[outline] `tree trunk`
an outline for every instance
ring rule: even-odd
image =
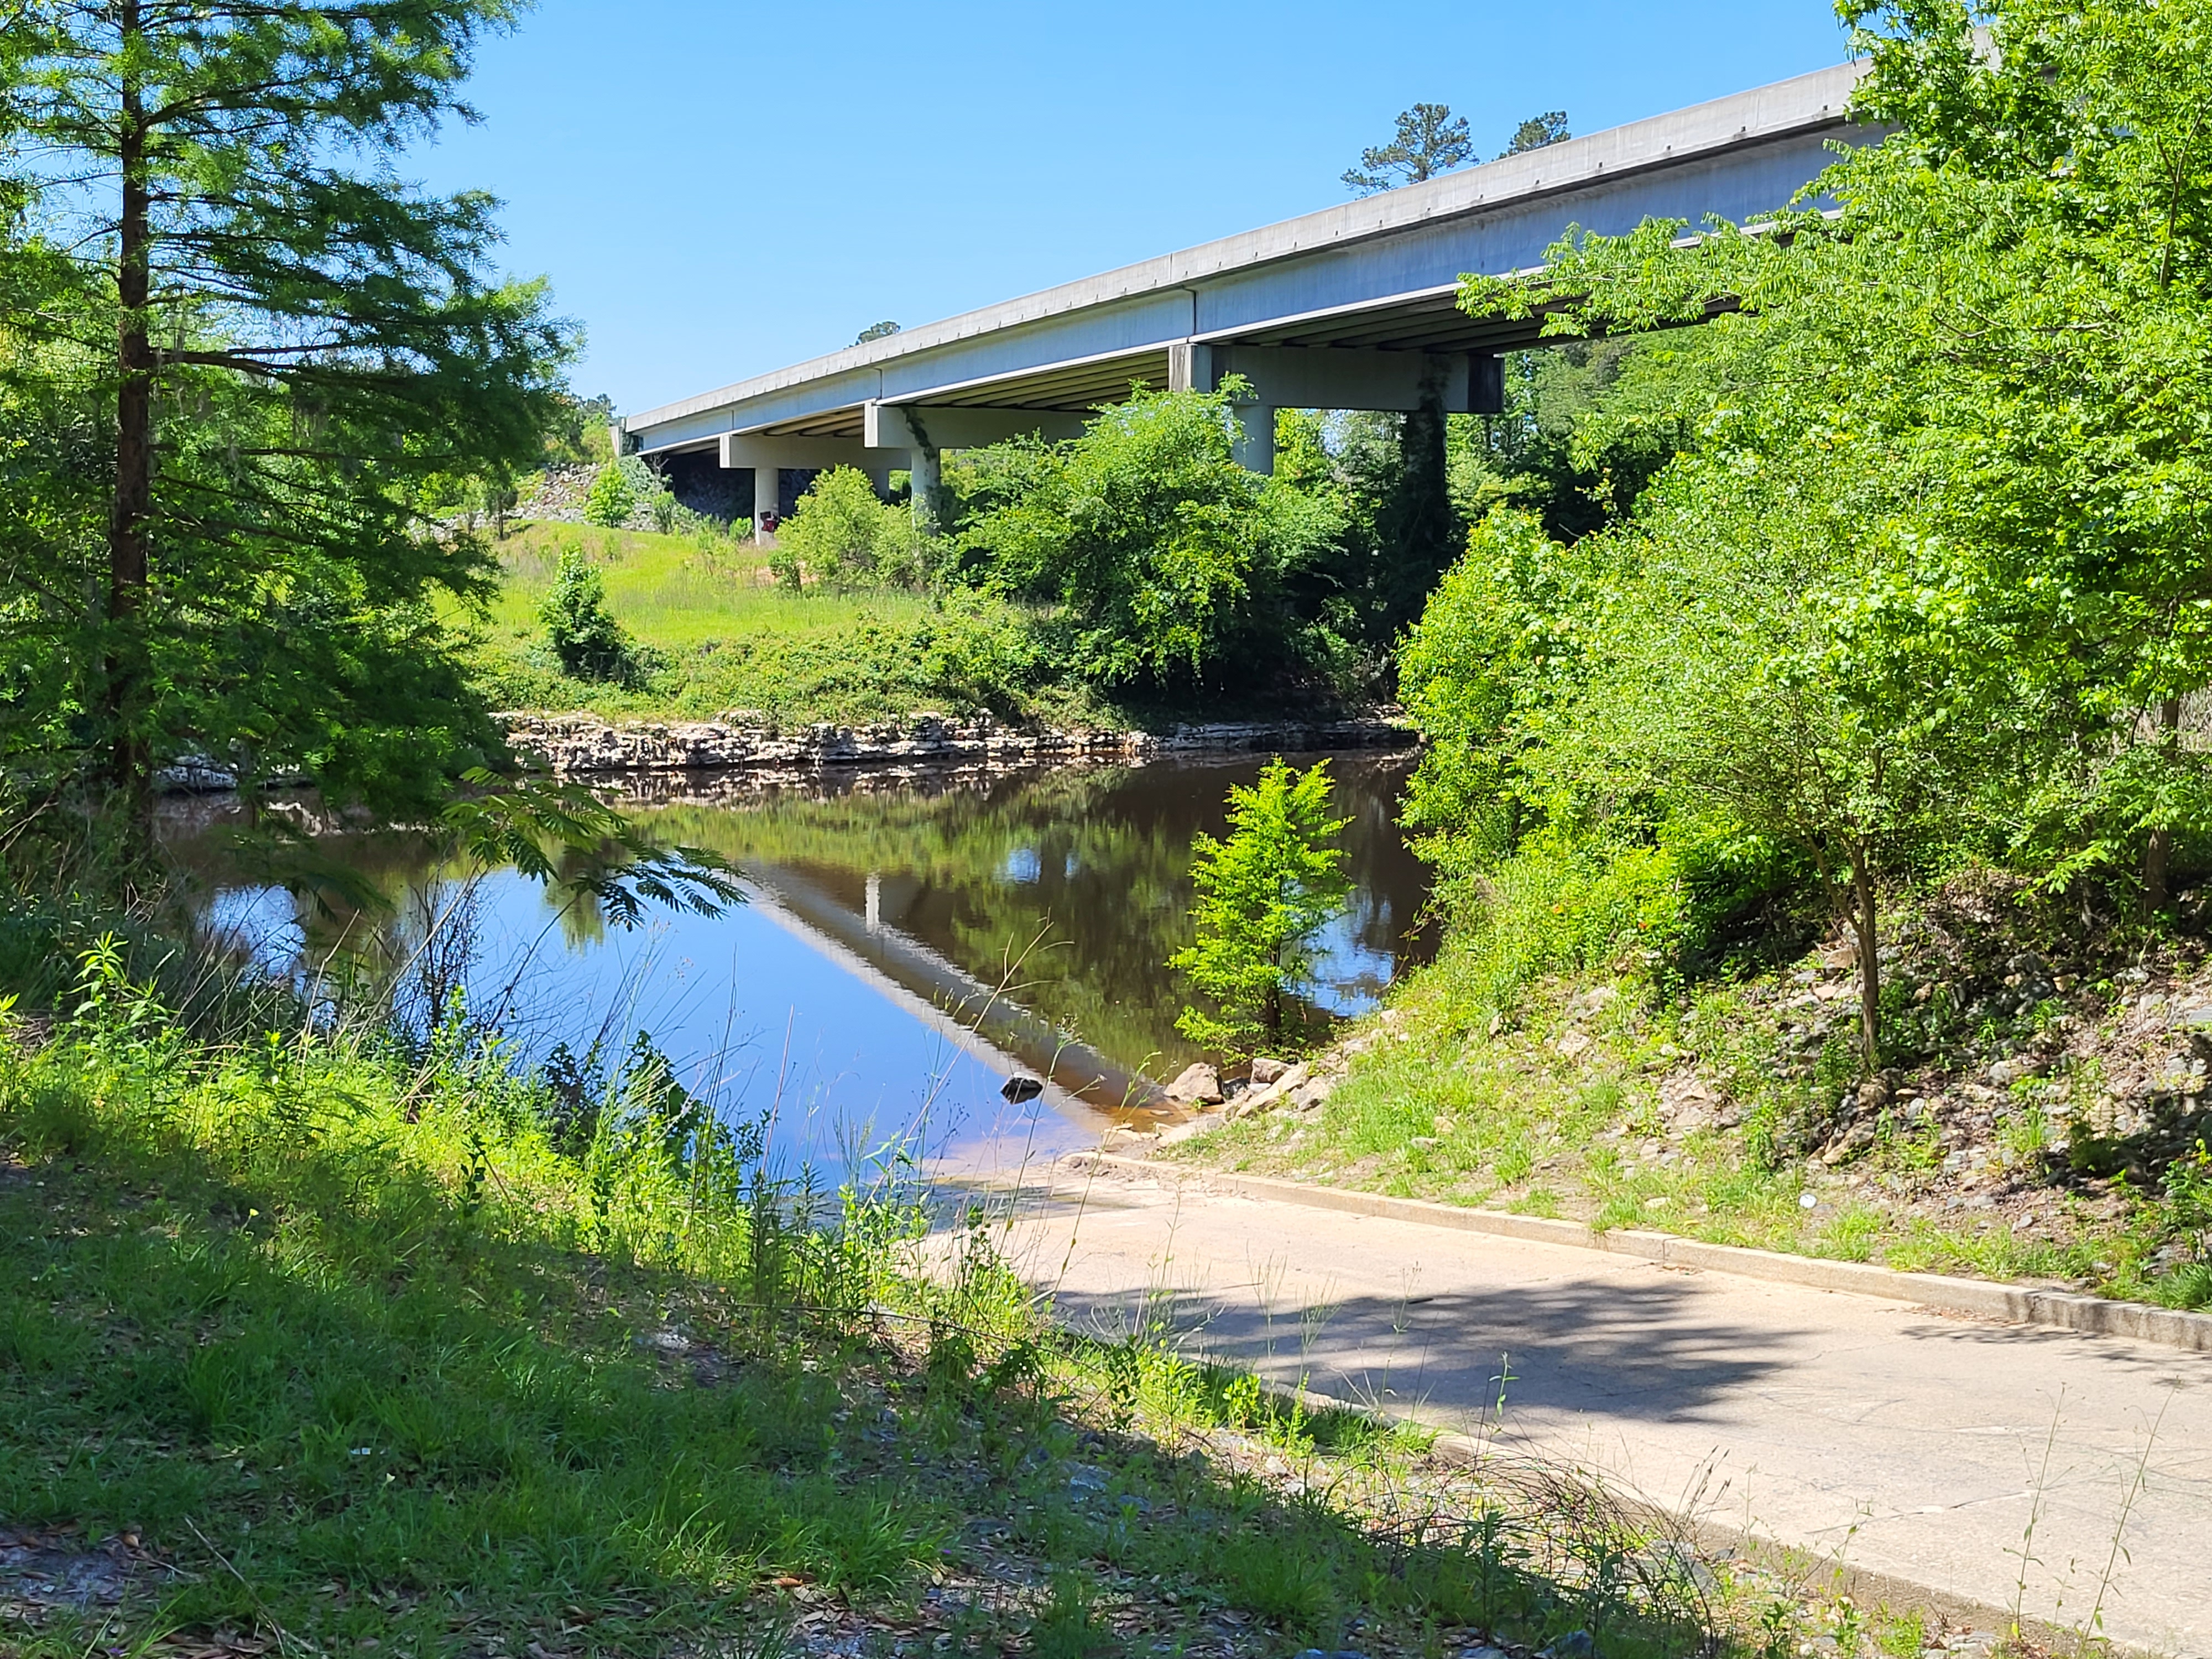
[[[2146,914],[2154,915],[2166,908],[2168,899],[2172,834],[2169,828],[2160,824],[2152,829],[2143,854],[2142,877]],[[2159,707],[2159,745],[2162,757],[2169,760],[2177,742],[2181,706],[2179,698],[2166,698]]]
[[[1863,846],[1855,842],[1850,846],[1851,877],[1859,972],[1863,1053],[1866,1069],[1871,1073],[1880,1064],[1881,1015],[1880,1011],[1881,974],[1878,951],[1876,893]]]
[[[108,634],[105,665],[106,714],[112,732],[111,778],[135,827],[151,828],[150,756],[144,721],[147,673],[143,613],[149,576],[148,522],[151,511],[154,464],[153,405],[155,360],[149,332],[149,200],[142,88],[128,70],[121,89],[118,155],[123,184],[118,246],[118,380],[116,466],[109,534]],[[140,18],[139,0],[122,0],[121,30],[125,53],[136,52]]]

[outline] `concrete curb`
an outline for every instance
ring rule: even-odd
[[[1938,1311],[2076,1333],[2121,1336],[2193,1352],[2212,1353],[2212,1316],[2068,1292],[1942,1275],[1905,1273],[1875,1265],[1832,1261],[1701,1242],[1644,1230],[1595,1231],[1580,1223],[1450,1206],[1438,1203],[1243,1175],[1204,1170],[1101,1152],[1075,1153],[1067,1161],[1105,1170],[1204,1186],[1240,1196],[1478,1234],[1607,1252],[1671,1266],[1701,1269],[1802,1286],[1903,1301]]]

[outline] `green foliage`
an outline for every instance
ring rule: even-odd
[[[2162,904],[2174,856],[2203,856],[2208,801],[2202,752],[2179,736],[2180,702],[2212,677],[2204,604],[2203,431],[2212,387],[2203,374],[2212,142],[2194,114],[2203,90],[2203,7],[2060,6],[2027,0],[1974,10],[1944,3],[1856,9],[1875,70],[1861,96],[1865,111],[1904,130],[1839,161],[1817,185],[1843,204],[1839,219],[1795,213],[1783,237],[1716,226],[1692,247],[1670,248],[1680,225],[1562,247],[1546,291],[1577,295],[1560,328],[1647,326],[1700,314],[1723,292],[1741,313],[1715,336],[1761,376],[1741,374],[1705,420],[1729,451],[1768,471],[1765,514],[1809,485],[1832,507],[1856,498],[1846,538],[1859,565],[1850,650],[1862,661],[1917,656],[1904,672],[1877,672],[1905,724],[1996,721],[2015,733],[2013,752],[1969,777],[2022,866],[2059,884],[2135,864],[2149,903]],[[1468,303],[1516,308],[1534,296],[1510,284],[1470,283]],[[1735,489],[1717,464],[1705,484],[1723,494]],[[1987,21],[1997,49],[1984,52],[1971,31]]]
[[[1462,878],[1513,853],[1524,834],[1543,822],[1543,783],[1526,771],[1531,752],[1580,690],[1606,611],[1604,548],[1562,548],[1527,514],[1499,508],[1474,530],[1465,556],[1447,574],[1400,651],[1400,690],[1405,706],[1430,743],[1408,795],[1405,822],[1426,836],[1416,847],[1449,877]]]
[[[625,469],[617,463],[600,466],[588,490],[583,509],[586,521],[596,526],[612,528],[626,524],[637,505],[636,495]]]
[[[252,780],[305,769],[332,796],[419,807],[497,742],[463,684],[430,602],[486,592],[487,553],[474,538],[428,521],[434,479],[501,479],[537,461],[560,401],[556,370],[572,347],[540,284],[505,281],[494,269],[492,202],[478,192],[435,198],[400,182],[399,150],[455,112],[477,40],[511,19],[505,0],[442,0],[358,11],[339,25],[326,5],[217,3],[187,9],[42,7],[9,23],[5,94],[20,186],[0,246],[14,381],[2,419],[14,423],[0,520],[9,524],[0,681],[36,694],[35,708],[9,697],[0,725],[68,721],[67,741],[33,743],[48,779],[75,781],[96,769],[144,814],[152,769],[185,753],[210,757]]]
[[[1732,380],[1756,371],[1715,330],[1690,328],[1657,335],[1562,341],[1541,349],[1508,355],[1504,363],[1506,410],[1497,417],[1452,417],[1449,489],[1457,510],[1475,523],[1500,504],[1519,507],[1536,516],[1553,538],[1570,542],[1628,517],[1643,490],[1676,453],[1698,447],[1705,410],[1733,395]]]
[[[600,681],[622,680],[630,672],[631,642],[607,606],[604,580],[599,570],[579,549],[563,551],[557,573],[539,611],[549,642],[564,672],[580,679]]]
[[[557,412],[544,438],[543,461],[548,467],[608,465],[614,460],[611,430],[617,412],[611,398],[603,394],[587,400],[568,395],[560,398]]]
[[[1287,580],[1327,545],[1340,526],[1333,502],[1245,471],[1233,456],[1234,386],[1215,394],[1136,392],[1129,402],[1099,411],[1080,439],[1066,445],[1010,444],[982,464],[958,552],[971,576],[1003,592],[1053,601],[1061,606],[1068,658],[1077,672],[1103,686],[1183,686],[1218,681],[1240,646],[1281,653],[1285,635],[1297,631],[1286,604]]]
[[[1547,552],[1526,522],[1487,524],[1407,647],[1407,699],[1437,740],[1412,803],[1433,856],[1463,878],[1493,868],[1540,828],[1556,844],[1628,853],[1658,843],[1724,849],[1720,863],[1782,878],[1807,906],[1846,921],[1860,942],[1864,1061],[1881,1053],[1879,936],[1882,892],[1967,860],[2006,862],[2056,888],[2136,874],[2147,908],[2163,906],[2175,864],[2212,856],[2212,762],[2184,729],[2184,702],[2212,683],[2203,432],[2210,423],[2212,141],[2194,113],[2205,90],[2206,7],[2078,7],[2014,0],[1993,5],[1909,4],[1851,10],[1875,64],[1861,107],[1900,131],[1842,157],[1796,205],[1755,228],[1651,223],[1623,238],[1577,235],[1553,251],[1538,279],[1467,279],[1462,299],[1477,314],[1535,317],[1558,338],[1607,333],[1577,361],[1610,370],[1569,398],[1564,422],[1540,416],[1461,449],[1462,499],[1507,499],[1541,477],[1545,529],[1578,544]],[[1695,345],[1616,346],[1624,335],[1700,320]],[[1534,473],[1500,477],[1516,445]]]
[[[610,612],[632,643],[632,672],[612,679],[580,681],[564,672],[544,643],[543,607],[575,532],[541,525],[516,536],[501,551],[507,578],[479,636],[471,668],[482,697],[499,708],[591,709],[617,718],[708,720],[742,709],[779,721],[900,720],[925,711],[964,718],[980,712],[1081,720],[1105,718],[1079,685],[1071,685],[1039,631],[1035,608],[962,587],[929,597],[885,588],[840,595],[814,586],[797,594],[760,581],[760,554],[721,535],[674,538],[625,531],[593,556]]]
[[[1213,1014],[1188,1006],[1177,1024],[1187,1036],[1206,1046],[1245,1053],[1255,1040],[1285,1036],[1286,995],[1311,975],[1311,946],[1321,930],[1336,915],[1348,890],[1342,848],[1332,845],[1349,820],[1329,817],[1332,787],[1325,761],[1300,773],[1277,758],[1254,786],[1232,787],[1229,798],[1230,836],[1224,841],[1201,835],[1194,842],[1195,942],[1169,960],[1215,1008]]]
[[[855,468],[838,466],[819,474],[797,503],[792,517],[778,526],[772,566],[781,584],[796,592],[807,577],[835,589],[922,586],[927,573],[922,542],[909,509],[879,500],[869,476]]]
[[[197,1572],[161,1616],[209,1625],[280,1618],[293,1639],[349,1648],[368,1635],[434,1648],[459,1615],[510,1642],[588,1606],[597,1651],[653,1652],[672,1619],[734,1638],[754,1621],[746,1606],[757,1577],[791,1572],[867,1595],[900,1585],[944,1543],[945,1510],[910,1493],[894,1517],[868,1487],[846,1488],[838,1387],[805,1352],[827,1350],[887,1286],[887,1239],[906,1225],[868,1205],[787,1226],[790,1194],[708,1182],[659,1134],[601,1135],[587,1164],[556,1154],[534,1126],[538,1094],[493,1045],[471,1045],[451,1069],[416,1073],[374,1043],[297,1031],[181,1061],[144,1053],[110,966],[90,964],[83,1006],[37,1055],[0,1037],[0,1141],[52,1174],[0,1192],[0,1396],[12,1431],[0,1498],[30,1526],[67,1516],[143,1532],[169,1556],[198,1561],[216,1548],[241,1573]],[[736,1360],[710,1389],[661,1364],[602,1298],[678,1295],[684,1328]],[[80,1441],[99,1424],[131,1437],[133,1450],[105,1468],[48,1480],[24,1449]],[[706,1273],[769,1298],[760,1321],[698,1300],[689,1275]],[[97,1357],[128,1329],[127,1364]],[[56,1217],[100,1218],[71,1239]],[[341,1561],[349,1593],[326,1588]]]

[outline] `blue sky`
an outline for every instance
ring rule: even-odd
[[[1321,4],[1310,0],[1123,0],[1085,6],[957,0],[898,6],[839,0],[769,5],[717,0],[544,0],[515,35],[487,45],[470,96],[486,118],[411,158],[410,170],[437,188],[485,187],[503,199],[508,269],[551,277],[559,312],[584,324],[590,343],[574,383],[633,411],[841,347],[878,319],[913,325],[1346,199],[1339,175],[1414,101],[1443,101],[1467,116],[1484,155],[1496,153],[1523,117],[1558,107],[1584,133],[1841,61],[1845,46],[1826,0],[1703,0],[1697,6],[1605,0]]]

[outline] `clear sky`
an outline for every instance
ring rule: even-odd
[[[1443,101],[1468,118],[1481,155],[1495,155],[1525,116],[1564,108],[1582,134],[1840,62],[1845,45],[1827,0],[1111,0],[1089,5],[963,0],[891,5],[861,0],[544,0],[514,35],[488,43],[469,96],[487,118],[410,159],[409,169],[437,188],[485,187],[503,199],[508,269],[551,277],[559,312],[584,324],[589,345],[574,383],[634,411],[842,347],[879,319],[908,326],[1346,199],[1339,175],[1414,101]]]

